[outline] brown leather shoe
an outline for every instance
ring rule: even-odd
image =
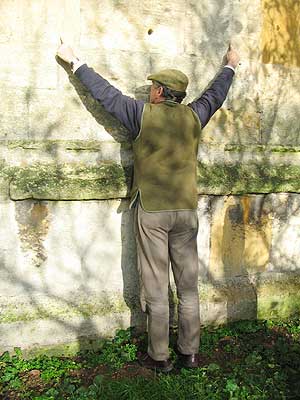
[[[148,354],[145,354],[138,357],[138,361],[141,366],[150,369],[155,370],[158,372],[168,373],[169,372],[173,369],[173,365],[171,361],[169,360],[157,361],[151,358]]]
[[[199,366],[199,354],[194,354],[186,355],[179,353],[178,352],[178,357],[179,365],[184,368],[198,368]]]

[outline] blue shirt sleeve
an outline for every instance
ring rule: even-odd
[[[195,112],[198,116],[201,123],[203,129],[213,115],[222,105],[225,100],[233,80],[234,72],[232,69],[225,67],[223,69],[210,86],[198,99],[188,104]]]
[[[105,110],[117,118],[130,132],[133,140],[137,137],[140,130],[143,108],[145,103],[140,100],[136,100],[127,96],[123,95],[121,91],[117,89],[91,68],[90,69],[85,63],[76,70],[75,74],[95,99],[99,101]]]

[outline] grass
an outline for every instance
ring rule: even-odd
[[[120,330],[112,340],[108,340],[99,352],[83,352],[74,357],[53,357],[41,356],[29,360],[23,359],[21,350],[17,348],[12,356],[5,352],[0,358],[0,398],[5,400],[16,399],[45,400],[68,399],[72,400],[121,399],[135,400],[148,399],[162,400],[173,399],[241,400],[245,399],[258,400],[300,399],[300,319],[287,322],[261,321],[242,321],[214,329],[205,327],[202,331],[200,348],[201,366],[197,369],[191,370],[175,368],[174,372],[166,375],[147,370],[139,366],[136,361],[137,353],[146,349],[146,337],[136,337],[132,330]],[[176,332],[171,335],[171,348],[175,348]],[[176,353],[171,349],[171,355],[176,367]]]

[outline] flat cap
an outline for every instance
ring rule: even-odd
[[[149,80],[158,82],[173,90],[180,92],[185,92],[188,85],[188,77],[182,72],[178,70],[174,69],[165,69],[153,74],[150,75],[146,78]]]

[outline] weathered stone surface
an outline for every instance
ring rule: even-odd
[[[64,200],[77,200],[106,199],[126,197],[128,190],[128,186],[126,183],[130,178],[131,170],[127,168],[125,171],[121,166],[114,163],[104,165],[91,167],[83,166],[57,165],[37,165],[26,168],[15,169],[13,173],[13,177],[10,182],[10,196],[12,200],[33,199]]]
[[[36,199],[57,200],[80,200],[122,198],[129,195],[132,177],[132,156],[129,145],[116,145],[108,143],[88,142],[85,146],[81,141],[67,142],[48,141],[43,144],[32,142],[17,141],[7,144],[9,150],[5,156],[9,163],[4,163],[0,172],[4,190],[3,196],[7,196],[7,185],[9,185],[9,195],[12,200]],[[235,146],[226,148],[222,151],[216,151],[211,160],[205,150],[200,150],[199,155],[202,160],[198,164],[198,193],[212,195],[257,193],[300,192],[300,184],[298,178],[300,171],[300,157],[297,149],[274,147],[272,152],[266,153],[263,146],[255,149],[251,152],[251,148],[242,153],[235,152]],[[223,157],[223,164],[213,162],[219,157]],[[295,162],[290,165],[291,158]]]
[[[222,279],[231,278],[235,276],[248,276],[249,274],[263,272],[266,270],[269,261],[270,255],[272,231],[272,222],[269,205],[265,206],[266,196],[247,196],[218,198],[214,206],[212,225],[210,257],[211,255],[210,268],[210,273],[213,279]]]
[[[18,138],[28,138],[29,123],[28,106],[28,97],[31,89],[12,88],[7,86],[1,82],[0,85],[0,93],[3,98],[5,97],[5,101],[2,102],[0,110],[1,125],[0,134],[0,139],[2,140],[8,137],[15,139]]]
[[[263,143],[274,144],[280,144],[294,146],[299,146],[299,108],[298,106],[300,98],[299,92],[300,88],[299,77],[299,68],[290,68],[278,65],[278,66],[267,65],[264,69],[264,78],[261,82],[261,87],[265,94],[261,100],[262,106],[262,139]],[[274,82],[276,82],[276,86],[274,88]]]
[[[269,273],[255,276],[249,276],[230,278],[204,283],[200,286],[200,300],[201,322],[203,325],[226,323],[230,321],[248,319],[283,319],[291,317],[298,317],[300,301],[299,290],[299,274],[267,274]]]
[[[119,143],[113,141],[107,142],[101,141],[67,140],[41,140],[37,141],[29,140],[16,140],[12,141],[0,141],[0,157],[3,158],[3,165],[14,167],[24,166],[26,165],[29,167],[38,163],[45,164],[58,164],[62,159],[65,163],[92,166],[99,165],[101,162],[106,163],[112,163],[114,162],[123,166],[127,166],[132,164],[132,157],[131,144],[123,142]]]
[[[300,67],[300,50],[299,43],[296,38],[299,33],[300,3],[293,1],[262,0],[262,7],[263,25],[262,38],[263,62],[267,64],[280,64],[288,66],[296,66]]]
[[[122,274],[122,269],[127,272],[132,282],[136,281],[134,272],[132,243],[134,239],[132,231],[132,211],[128,210],[128,203],[124,204],[119,201],[58,202],[34,201],[29,200],[17,202],[0,202],[1,221],[4,223],[0,225],[1,271],[0,294],[4,294],[8,291],[11,296],[25,295],[32,296],[44,294],[45,285],[49,288],[45,291],[55,299],[67,297],[70,292],[74,297],[74,290],[82,291],[82,293],[112,291],[121,291],[123,287]],[[122,247],[122,240],[126,241],[129,250]],[[5,294],[2,300],[6,301],[7,297]],[[124,257],[121,265],[121,257]]]
[[[4,68],[1,68],[0,73],[0,80],[10,87],[16,87],[36,89],[36,88],[51,89],[56,89],[57,79],[57,69],[52,49],[41,45],[39,46],[35,43],[28,43],[24,44],[24,42],[14,43],[14,51],[12,51],[12,46],[10,42],[6,43],[0,45],[0,53],[6,60]],[[18,102],[18,98],[14,100]]]
[[[277,2],[270,0],[215,2],[174,1],[161,4],[156,1],[144,3],[133,0],[128,2],[108,0],[81,3],[77,0],[32,2],[29,6],[25,0],[20,2],[10,1],[1,1],[0,51],[6,62],[0,72],[1,81],[7,86],[2,89],[11,93],[2,103],[2,109],[14,110],[8,119],[7,112],[0,134],[11,138],[16,137],[50,137],[102,138],[106,130],[96,125],[103,118],[98,119],[83,113],[76,93],[70,94],[71,87],[66,72],[53,60],[60,35],[80,53],[87,62],[98,67],[101,73],[126,93],[134,95],[136,87],[143,85],[147,74],[155,69],[170,66],[181,68],[190,76],[190,98],[198,95],[218,69],[230,39],[240,50],[242,63],[224,108],[213,120],[203,133],[208,141],[220,143],[257,143],[261,141],[282,144],[297,144],[298,98],[298,54],[296,24],[299,8],[284,1]],[[115,121],[111,123],[111,130],[119,131],[120,127]],[[25,97],[17,91],[21,86],[25,92]],[[115,25],[119,29],[110,29]],[[166,13],[169,18],[162,18]]]
[[[207,165],[199,163],[198,168],[198,192],[202,194],[232,194],[255,193],[290,192],[299,192],[300,188],[300,184],[297,178],[300,171],[300,167],[296,165],[271,165],[267,163],[263,164],[257,163],[248,164],[225,165],[223,164]]]
[[[99,343],[99,339],[110,336],[116,329],[125,328],[129,325],[130,317],[129,313],[116,313],[114,317],[105,315],[92,316],[91,318],[75,317],[69,321],[63,321],[58,318],[45,320],[45,319],[26,323],[18,322],[6,324],[6,323],[1,324],[1,328],[0,351],[13,351],[14,347],[21,347],[25,350],[25,354],[31,354],[36,350],[41,350],[44,354],[47,350],[51,351],[51,347],[57,347],[62,344],[59,354],[65,353],[69,343],[77,342],[76,352],[83,350],[80,344],[83,338],[97,339]],[[43,342],[40,338],[44,338]]]
[[[0,292],[1,324],[2,332],[8,332],[10,326],[12,334],[2,335],[1,350],[10,349],[16,345],[15,326],[22,332],[20,346],[31,348],[34,342],[36,347],[50,346],[60,343],[74,342],[77,338],[85,335],[98,336],[110,335],[117,326],[145,325],[139,307],[132,210],[127,210],[128,202],[112,201],[90,201],[86,202],[70,201],[34,201],[28,200],[14,203],[5,201],[0,204],[0,245],[1,249]],[[298,263],[300,246],[298,242],[299,214],[299,199],[297,194],[273,194],[264,196],[200,196],[198,205],[199,225],[198,247],[199,251],[201,318],[203,324],[214,324],[237,319],[277,317],[288,317],[296,312],[300,301],[298,297],[299,277]],[[290,253],[290,260],[284,255],[285,247]],[[90,324],[92,329],[89,334],[84,328]]]
[[[74,47],[78,55],[125,94],[147,101],[149,92],[147,74],[163,68],[180,68],[191,78],[186,103],[200,96],[218,71],[230,39],[241,55],[241,63],[225,103],[203,130],[199,150],[198,180],[199,200],[199,234],[198,238],[201,299],[201,317],[204,324],[247,318],[289,317],[299,311],[299,195],[300,191],[299,102],[299,5],[285,0],[176,1],[74,0],[2,0],[0,4],[1,103],[0,118],[0,300],[1,320],[0,351],[15,347],[49,346],[75,341],[80,349],[82,336],[100,337],[111,334],[116,327],[143,324],[138,304],[138,282],[135,261],[135,246],[132,226],[133,212],[127,209],[128,201],[119,200],[127,197],[131,181],[132,152],[128,143],[130,134],[93,99],[68,68],[64,69],[54,58],[60,36]]]
[[[7,200],[9,200],[9,181],[7,179],[0,177],[0,201]]]
[[[288,272],[294,272],[298,271],[299,265],[299,255],[300,237],[298,228],[300,221],[300,205],[298,196],[295,194],[289,194],[271,195],[271,197],[274,209],[274,215],[272,241],[272,250],[269,267],[269,271]]]
[[[132,177],[132,169],[128,164],[123,166],[116,163],[107,162],[96,166],[85,166],[78,164],[34,164],[27,167],[18,167],[4,168],[1,173],[9,182],[9,192],[11,200],[37,199],[42,200],[81,200],[123,198],[129,196]],[[216,195],[231,194],[291,192],[300,192],[300,184],[297,179],[300,172],[300,166],[291,166],[283,164],[277,166],[265,164],[238,165],[207,165],[199,162],[198,169],[198,193],[203,194],[212,194]]]

